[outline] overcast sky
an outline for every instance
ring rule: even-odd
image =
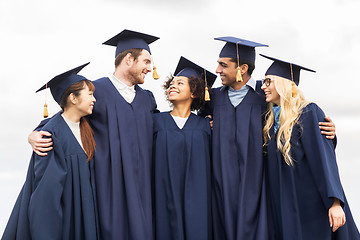
[[[149,74],[143,87],[154,92],[160,110],[164,111],[169,109],[160,86],[169,74],[174,71],[181,55],[214,72],[217,65],[216,61],[224,42],[214,41],[213,37],[234,36],[270,45],[270,48],[258,48],[256,52],[297,63],[317,71],[316,73],[302,73],[300,86],[308,100],[316,102],[335,122],[338,139],[337,154],[342,182],[356,222],[360,225],[360,193],[357,184],[360,180],[360,160],[357,149],[360,145],[360,101],[358,71],[360,51],[360,21],[358,15],[360,2],[356,0],[304,0],[300,1],[278,0],[273,1],[184,0],[180,1],[162,0],[153,1],[85,0],[64,0],[60,1],[44,0],[0,0],[0,79],[1,83],[0,106],[1,115],[0,120],[1,131],[0,140],[0,233],[3,232],[14,203],[24,181],[31,151],[27,143],[27,136],[42,118],[44,99],[44,91],[35,95],[35,91],[54,76],[89,61],[92,63],[80,73],[92,80],[112,74],[115,48],[100,44],[124,29],[134,30],[161,37],[151,47],[155,65],[161,78],[155,82]],[[260,80],[271,62],[258,56],[253,76]],[[49,114],[55,114],[59,108],[48,93]],[[218,79],[214,86],[221,85]]]

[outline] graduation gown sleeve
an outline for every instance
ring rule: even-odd
[[[291,138],[291,155],[294,161],[294,166],[287,166],[281,153],[277,148],[276,141],[272,128],[271,133],[272,137],[267,148],[268,153],[268,157],[266,161],[266,171],[268,192],[270,197],[268,202],[274,225],[274,239],[305,239],[309,240],[326,239],[359,239],[359,234],[351,215],[341,184],[337,166],[333,143],[320,133],[318,122],[324,120],[324,113],[316,104],[312,103],[304,108],[297,124],[294,126]],[[339,199],[343,207],[347,221],[345,225],[333,233],[329,225],[328,211],[334,201],[334,198]]]
[[[61,150],[61,146],[58,142],[55,136],[53,135],[54,149],[49,152],[47,156],[41,157],[36,154],[33,154],[34,173],[33,188],[33,192],[29,204],[29,213],[30,229],[33,239],[61,239],[63,223],[63,212],[61,200],[62,197],[67,170],[66,164],[64,160],[66,158]]]
[[[303,131],[301,137],[301,141],[303,148],[311,173],[314,178],[314,181],[317,185],[323,201],[328,210],[331,206],[335,198],[339,199],[343,206],[344,202],[344,195],[340,180],[336,159],[333,142],[320,133],[318,122],[325,121],[325,116],[323,112],[316,104],[312,103],[306,108],[305,108],[303,113],[299,120],[302,127],[303,125]]]
[[[26,179],[15,205],[2,239],[6,240],[49,239],[64,239],[71,240],[78,239],[97,240],[99,234],[96,205],[94,177],[92,159],[88,164],[86,155],[59,112],[44,126],[43,130],[48,131],[52,134],[54,144],[54,148],[48,152],[48,155],[43,157],[33,153],[30,162]]]

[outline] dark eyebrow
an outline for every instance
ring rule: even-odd
[[[217,62],[221,65],[227,65],[227,63],[219,60]]]

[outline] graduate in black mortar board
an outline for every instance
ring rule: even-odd
[[[322,239],[355,240],[360,239],[359,233],[351,214],[340,180],[333,142],[321,134],[318,124],[319,120],[324,122],[325,116],[321,108],[314,103],[306,101],[298,86],[300,78],[300,70],[315,72],[310,69],[274,58],[263,55],[262,56],[274,61],[266,72],[262,87],[265,93],[266,100],[269,104],[269,108],[266,114],[266,121],[263,132],[267,156],[265,160],[266,178],[269,210],[272,227],[272,239],[314,240]]]
[[[49,88],[55,100],[63,110],[53,116],[41,129],[52,134],[53,148],[45,157],[33,153],[29,166],[26,180],[19,195],[2,238],[4,240],[16,239],[20,240],[35,239],[100,239],[97,213],[94,168],[94,161],[95,143],[92,130],[85,117],[87,115],[92,114],[95,101],[93,94],[95,88],[93,84],[83,76],[77,74],[87,63],[55,77],[37,91]]]
[[[164,86],[168,100],[172,106],[172,111],[154,114],[154,160],[153,189],[155,236],[156,240],[180,239],[195,240],[206,240],[212,238],[211,223],[211,163],[210,159],[211,151],[211,132],[209,120],[196,115],[191,112],[201,109],[205,103],[205,90],[211,87],[217,76],[185,58],[181,57],[173,76],[169,77]]]

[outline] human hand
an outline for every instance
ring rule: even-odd
[[[52,140],[51,135],[49,132],[45,131],[34,131],[28,135],[28,141],[32,148],[34,152],[40,156],[45,156],[47,155],[46,151],[47,152],[53,149],[52,144]],[[43,136],[49,137],[47,138],[43,138]]]
[[[325,135],[327,139],[331,139],[331,140],[335,138],[335,125],[331,119],[330,117],[325,117],[326,122],[319,122],[319,126],[321,131],[321,134]]]
[[[212,116],[210,115],[208,115],[205,117],[210,119],[210,125],[212,131],[213,129],[213,123]]]
[[[338,199],[335,199],[334,203],[333,204],[330,208],[328,212],[329,218],[330,227],[332,227],[332,231],[334,232],[340,227],[344,225],[346,221],[345,214],[342,208]]]

